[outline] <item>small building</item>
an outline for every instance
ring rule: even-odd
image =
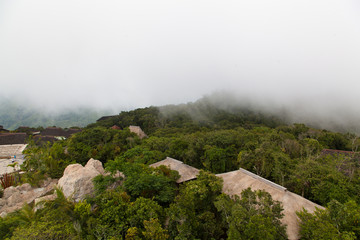
[[[284,210],[283,212],[284,216],[282,220],[283,224],[287,225],[287,235],[290,240],[294,240],[299,239],[299,220],[295,212],[305,209],[312,214],[317,208],[324,209],[323,207],[287,190],[286,188],[261,177],[244,169],[240,168],[239,170],[215,175],[223,179],[223,192],[228,195],[236,195],[241,196],[241,192],[249,187],[253,190],[264,190],[270,194],[274,200],[281,202]],[[167,157],[168,158],[150,165],[150,167],[158,167],[161,165],[167,166],[172,170],[178,171],[181,177],[178,179],[177,183],[182,183],[191,180],[196,179],[199,172],[199,170],[175,159]]]
[[[3,132],[9,132],[9,130],[4,129],[2,125],[0,125],[0,133]]]
[[[42,136],[63,136],[67,135],[65,131],[61,128],[57,127],[47,127],[47,128],[41,131],[40,134]]]
[[[62,137],[68,138],[69,137],[73,134],[83,131],[81,129],[71,128],[66,130],[58,127],[47,127],[47,128],[41,131],[40,134],[42,136]]]
[[[24,144],[26,142],[27,138],[27,134],[25,133],[0,133],[0,145],[20,144]]]
[[[71,129],[67,129],[65,132],[65,133],[67,135],[63,136],[67,138],[76,133],[78,133],[82,131],[82,129],[76,128],[69,128]]]
[[[163,160],[150,165],[150,167],[156,168],[162,165],[166,166],[172,170],[175,170],[179,172],[180,177],[177,181],[177,183],[182,183],[191,180],[196,179],[198,174],[199,174],[199,170],[180,161],[169,157],[167,157],[167,158]]]
[[[115,125],[114,125],[110,128],[116,130],[121,130],[121,128],[119,126]]]
[[[282,219],[283,224],[287,225],[287,231],[288,239],[293,240],[299,239],[299,231],[300,229],[297,215],[296,214],[297,211],[301,211],[304,207],[308,212],[313,213],[317,208],[324,209],[323,207],[308,200],[296,194],[289,191],[285,188],[279,185],[241,168],[238,170],[226,173],[219,174],[215,175],[223,179],[223,193],[230,195],[236,195],[241,196],[241,192],[249,187],[253,190],[264,190],[270,194],[274,200],[281,202],[284,210],[283,211],[284,216]]]
[[[139,126],[129,126],[129,128],[130,132],[134,133],[141,139],[142,139],[146,137],[147,137],[147,136]]]
[[[347,151],[341,150],[328,149],[324,149],[321,151],[321,155],[334,155],[338,156],[341,155],[352,158],[360,158],[360,152]]]
[[[38,145],[46,144],[48,142],[52,143],[58,140],[55,136],[41,135],[34,135],[33,138],[34,142]]]

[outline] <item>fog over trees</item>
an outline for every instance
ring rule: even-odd
[[[115,113],[140,107],[192,102],[216,91],[229,91],[236,96],[264,106],[289,109],[295,121],[307,122],[322,121],[325,128],[331,125],[351,125],[360,119],[359,101],[360,77],[360,55],[359,2],[355,0],[334,1],[320,0],[316,2],[309,0],[291,2],[284,0],[273,2],[262,0],[241,2],[235,1],[220,2],[200,0],[195,3],[191,1],[169,1],[162,0],[121,2],[112,0],[102,3],[96,1],[68,0],[54,3],[43,0],[22,1],[0,1],[0,96],[14,100],[27,107],[31,106],[50,111],[81,107],[111,110]]]

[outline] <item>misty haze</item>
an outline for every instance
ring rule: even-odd
[[[127,2],[109,1],[102,3],[95,1],[63,1],[55,3],[37,0],[33,1],[0,1],[0,97],[14,100],[20,105],[53,112],[71,108],[90,107],[115,113],[140,107],[191,102],[218,91],[226,91],[266,107],[289,109],[294,115],[294,121],[313,122],[322,122],[339,125],[352,124],[352,131],[360,119],[359,100],[360,78],[360,29],[358,25],[360,18],[360,5],[358,1],[281,1],[272,2],[261,0],[248,2],[230,1],[223,3],[215,1],[135,1]]]

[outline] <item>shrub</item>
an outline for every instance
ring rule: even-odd
[[[11,174],[6,173],[4,174],[0,177],[0,182],[3,189],[5,189],[11,186],[13,186],[15,181],[14,180],[14,176]]]

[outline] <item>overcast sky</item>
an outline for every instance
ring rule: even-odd
[[[248,96],[261,102],[280,104],[292,104],[300,109],[311,109],[330,113],[339,108],[348,113],[360,117],[360,0],[229,0],[223,1],[201,0],[97,0],[63,0],[59,1],[39,0],[0,0],[0,95],[13,98],[47,108],[84,105],[128,109],[147,106],[189,102],[216,91],[229,90],[240,96]]]

